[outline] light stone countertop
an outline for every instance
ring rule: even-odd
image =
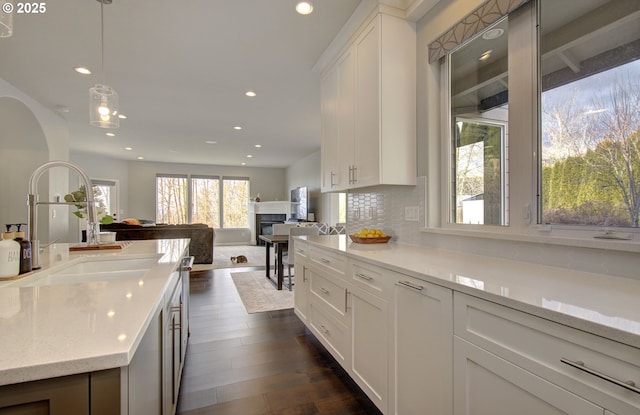
[[[378,244],[359,244],[351,242],[346,235],[332,236],[300,236],[315,245],[344,253],[351,258],[369,263],[474,296],[635,347],[640,349],[640,280],[623,278],[491,257],[396,243]]]
[[[0,282],[0,385],[4,385],[59,376],[127,366],[130,362],[154,314],[163,303],[165,291],[179,277],[174,271],[187,251],[189,239],[135,241],[122,250],[85,251],[69,253],[67,244],[52,245],[42,256],[42,269],[21,280]],[[108,281],[88,281],[83,283],[21,287],[26,282],[69,265],[92,259],[131,259],[157,257],[157,263],[142,276],[115,279]]]

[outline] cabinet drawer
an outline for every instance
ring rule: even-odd
[[[345,279],[347,264],[347,258],[343,255],[314,247],[311,249],[311,263],[320,270],[326,271],[328,273],[339,277]]]
[[[340,317],[343,318],[346,313],[346,303],[347,289],[341,280],[326,276],[312,269],[309,269],[310,289],[314,299],[311,301],[321,302],[327,306]]]
[[[312,302],[309,309],[309,324],[311,329],[323,344],[340,363],[346,368],[345,361],[347,360],[348,344],[348,332],[346,326]]]
[[[617,413],[640,413],[640,394],[626,388],[619,383],[634,381],[637,388],[640,384],[640,350],[632,347],[499,305],[460,293],[454,293],[454,334],[562,387]]]
[[[390,272],[374,266],[357,261],[353,261],[350,265],[350,281],[353,285],[379,297],[387,299],[390,295],[392,280],[390,276]]]

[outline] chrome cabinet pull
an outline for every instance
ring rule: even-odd
[[[331,292],[323,287],[322,288],[321,286],[320,291],[327,295],[331,294],[329,293]]]
[[[422,291],[424,288],[424,286],[416,285],[410,282],[406,281],[399,281],[398,284],[418,291]]]
[[[320,327],[321,331],[326,334],[329,334],[329,330],[323,325],[321,323]]]
[[[330,187],[332,187],[336,185],[336,183],[334,183],[334,178],[336,175],[337,174],[332,171],[330,173]]]
[[[352,180],[352,184],[356,184],[358,180],[357,179],[357,166],[354,165],[352,168],[353,169]]]
[[[373,281],[374,279],[374,278],[369,276],[365,274],[359,273],[354,274],[358,277],[367,281]]]
[[[572,361],[565,358],[560,359],[561,362],[577,369],[585,372],[604,380],[626,389],[634,392],[640,394],[640,390],[632,380],[624,381],[614,378],[608,375],[591,368],[587,367],[582,361]]]
[[[307,270],[306,266],[303,266],[302,272],[303,276],[302,274],[303,279],[303,283],[306,283],[307,280],[306,275],[306,270]]]
[[[321,257],[320,260],[321,262],[326,264],[330,264],[331,261],[325,258]]]

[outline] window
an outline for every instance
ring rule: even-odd
[[[223,209],[223,227],[228,228],[249,228],[248,210],[249,190],[249,180],[242,178],[225,178],[223,181],[223,198],[224,202]]]
[[[507,168],[508,82],[508,54],[507,41],[508,19],[504,18],[475,38],[454,51],[449,55],[451,134],[452,171],[450,187],[450,223],[492,225],[507,225]]]
[[[191,210],[191,223],[203,223],[215,228],[220,228],[220,213],[219,209],[220,205],[220,182],[219,178],[205,177],[191,177],[191,193],[192,197]]]
[[[157,205],[156,222],[172,224],[185,223],[204,223],[214,228],[248,228],[249,178],[220,178],[215,176],[157,175]]]
[[[515,1],[503,17],[492,18],[499,1],[489,0],[430,46],[431,62],[446,56],[441,62],[442,87],[449,89],[442,102],[449,109],[443,129],[447,142],[446,173],[439,184],[445,187],[439,220],[442,226],[503,225],[495,232],[534,233],[548,230],[567,237],[582,237],[581,231],[602,227],[640,228],[640,3],[633,0],[547,0]],[[464,34],[461,45],[453,46],[443,40],[452,39],[453,32]],[[478,30],[478,16],[495,23]],[[550,224],[554,226],[529,227],[537,224]]]
[[[116,220],[118,215],[119,208],[118,199],[118,180],[113,180],[91,179],[95,199],[98,207],[104,209],[104,213],[110,215]]]
[[[187,191],[187,176],[164,176],[158,175],[156,178],[156,223],[174,224],[189,223],[187,216],[187,202],[188,198]]]
[[[542,0],[541,5],[541,158],[540,162],[541,182],[541,223],[619,227],[638,227],[640,208],[640,59],[640,23],[637,18],[628,19],[632,8],[637,16],[638,3],[630,1],[620,1]]]

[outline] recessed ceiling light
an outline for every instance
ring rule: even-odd
[[[208,140],[204,142],[207,144],[217,144],[217,143],[216,141]]]
[[[248,91],[244,94],[248,97],[256,97],[257,94],[253,91],[249,90],[251,91]]]
[[[255,144],[254,147],[256,148],[260,148],[263,146],[260,144]]]
[[[123,114],[119,114],[118,117],[118,118],[123,119],[127,119],[127,116]]]
[[[142,156],[138,156],[137,159],[140,160],[144,160],[144,157]]]
[[[249,154],[245,156],[248,158],[252,158],[253,156],[254,155]]]
[[[88,75],[92,73],[88,68],[82,67],[74,67],[74,71],[76,71],[76,72],[84,75]]]
[[[313,4],[308,0],[306,1],[299,1],[296,6],[296,10],[299,14],[306,15],[310,14],[313,10]]]
[[[241,165],[244,166],[246,165],[246,162],[242,162]]]
[[[110,137],[114,137],[116,135],[113,133],[106,133],[105,135]]]
[[[240,126],[234,126],[233,129],[238,130],[242,130],[242,127]]]
[[[134,149],[131,147],[125,147],[125,150],[130,151]]]
[[[500,28],[494,28],[486,31],[482,36],[483,38],[487,40],[491,40],[499,38],[504,32],[504,30]]]

